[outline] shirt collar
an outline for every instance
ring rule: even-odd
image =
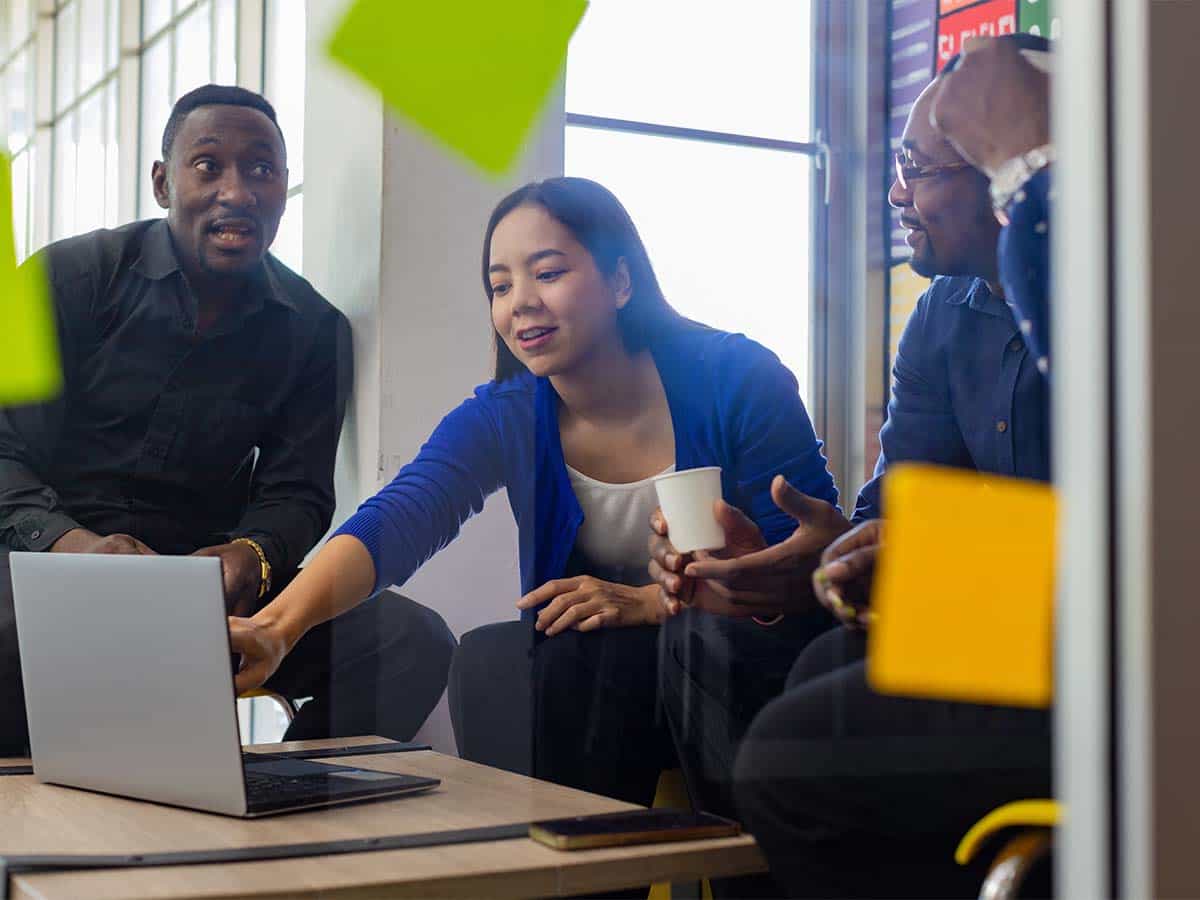
[[[971,310],[998,317],[1010,317],[1011,313],[1006,302],[992,292],[986,281],[981,278],[975,278],[964,290],[947,299],[947,303],[951,305],[959,305],[966,304]]]
[[[263,263],[251,275],[252,281],[256,288],[255,292],[266,299],[294,311],[298,311],[296,304],[283,285],[278,275],[279,263],[274,257],[268,254]]]
[[[166,219],[159,219],[148,228],[143,239],[140,254],[133,264],[133,269],[151,280],[162,280],[181,270]],[[278,264],[270,255],[250,273],[249,279],[251,284],[249,292],[253,300],[269,300],[294,311],[298,308],[281,283],[275,270]]]
[[[151,280],[161,280],[181,269],[171,240],[166,219],[159,219],[148,227],[142,241],[140,254],[133,264],[133,269]]]

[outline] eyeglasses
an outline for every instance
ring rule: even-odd
[[[895,170],[897,179],[902,189],[908,190],[912,181],[933,178],[956,171],[972,168],[971,164],[964,161],[954,163],[938,164],[923,166],[917,165],[903,153],[896,153],[895,158]]]

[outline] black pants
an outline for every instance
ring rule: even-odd
[[[533,717],[533,775],[541,779],[646,806],[652,804],[660,772],[676,765],[670,735],[659,708],[655,686],[657,682],[659,630],[657,626],[604,629],[588,633],[566,631],[538,643],[532,653]]]
[[[644,805],[652,803],[660,772],[677,765],[669,734],[658,707],[655,685],[658,657],[658,627],[607,629],[589,633],[570,631],[538,641],[529,622],[512,621],[484,626],[464,634],[451,669],[449,696],[451,716],[459,752],[466,759]]]
[[[656,682],[659,636],[658,627],[618,628],[586,633],[570,631],[536,642],[531,623],[514,621],[484,626],[464,634],[452,666],[449,695],[451,716],[459,751],[464,758],[641,805],[651,805],[661,771],[677,766],[671,739],[657,701]],[[645,898],[646,888],[603,894],[613,898]]]
[[[978,818],[1007,801],[1051,796],[1050,716],[1044,711],[906,699],[876,694],[866,685],[863,636],[839,628],[813,644],[797,661],[784,694],[764,708],[745,737],[735,768],[737,802],[744,822],[767,854],[773,874],[789,897],[808,898],[975,896],[983,873],[957,866],[952,858],[956,844]]]
[[[444,692],[456,641],[440,614],[394,591],[385,591],[352,610],[311,630],[299,642],[264,686],[290,698],[313,697],[301,709],[283,737],[286,741],[373,734],[397,740],[411,740]]]
[[[385,592],[335,620],[314,628],[299,642],[265,686],[291,698],[313,697],[300,711],[284,737],[291,740],[371,734],[402,740],[411,738],[437,702],[445,686],[455,641],[444,621],[434,612],[394,592]],[[15,627],[7,552],[0,552],[0,755],[24,755],[29,745]]]
[[[662,625],[660,684],[663,707],[676,743],[693,806],[722,815],[736,816],[731,777],[738,746],[754,717],[767,702],[779,694],[799,653],[817,636],[832,627],[834,620],[822,612],[786,618],[774,626],[764,627],[749,619],[733,619],[688,608]]]

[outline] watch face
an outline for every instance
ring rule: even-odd
[[[1037,69],[1047,74],[1053,74],[1053,54],[1047,50],[1024,48],[1019,51],[1022,57]]]
[[[1026,159],[1030,167],[1035,171],[1044,167],[1052,161],[1052,150],[1048,147],[1039,147],[1029,151],[1026,155]]]

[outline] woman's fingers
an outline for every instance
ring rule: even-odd
[[[606,598],[602,597],[574,603],[559,616],[545,630],[547,637],[553,636],[571,628],[581,621],[606,610],[616,611],[616,605],[612,603]]]
[[[257,627],[247,619],[236,617],[228,617],[231,651],[241,656],[241,664],[235,676],[235,687],[238,694],[260,687],[272,674],[276,662],[272,646],[265,640]]]
[[[668,594],[674,596],[680,594],[684,583],[682,577],[666,570],[656,561],[652,559],[648,565],[648,571],[652,579]]]
[[[585,619],[574,627],[579,631],[586,632],[613,626],[619,624],[619,614],[617,610],[613,609],[606,609]]]
[[[519,599],[516,604],[517,608],[522,610],[534,608],[543,604],[564,593],[577,589],[582,579],[580,576],[575,578],[555,579],[547,582]]]
[[[269,676],[265,665],[259,662],[245,668],[245,659],[243,658],[243,668],[235,675],[235,689],[238,696],[261,687]]]
[[[674,572],[681,568],[682,556],[675,548],[667,537],[651,533],[648,544],[651,559],[657,562],[663,569]]]

